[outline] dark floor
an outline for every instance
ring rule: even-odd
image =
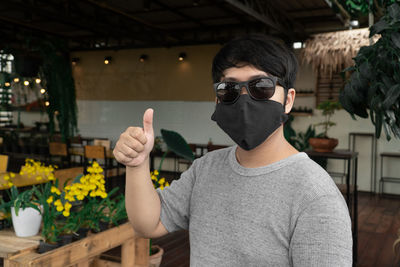
[[[400,266],[395,264],[396,260],[393,250],[393,244],[397,237],[397,233],[400,228],[400,197],[380,197],[371,195],[367,193],[359,193],[359,231],[358,262],[357,266],[368,267],[366,266],[379,267]],[[159,245],[164,248],[165,253],[162,262],[161,267],[172,267],[189,266],[190,251],[188,233],[185,231],[179,231],[154,240],[153,243]]]

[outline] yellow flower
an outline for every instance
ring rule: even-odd
[[[104,199],[105,198],[107,197],[107,193],[104,192],[99,196]]]
[[[167,182],[166,181],[165,187],[167,187],[171,185]]]
[[[59,207],[58,205],[56,209],[58,209],[56,210],[60,212],[64,210],[64,208],[61,204]]]
[[[65,211],[64,210],[63,215],[66,217],[70,216],[70,212],[69,211]]]
[[[6,181],[10,180],[10,176],[6,174],[6,176],[5,174],[3,179]]]
[[[83,194],[79,194],[78,196],[77,194],[77,199],[79,200],[83,200],[85,196]]]
[[[65,210],[69,211],[72,206],[69,202],[66,202],[64,207],[65,209]]]
[[[165,178],[162,178],[158,181],[160,185],[164,184],[165,182]]]
[[[8,182],[8,186],[11,187],[13,186],[13,183],[12,182]]]
[[[154,175],[158,176],[159,174],[158,170],[155,170],[154,173]]]
[[[62,194],[61,193],[59,189],[53,186],[51,188],[51,193],[56,193],[58,195]]]
[[[164,185],[160,185],[159,187],[162,191],[164,189]]]
[[[54,205],[58,206],[62,206],[62,203],[60,199],[59,199],[55,201],[54,204]]]
[[[49,204],[53,202],[53,196],[50,196],[47,200],[48,205]]]
[[[36,179],[36,180],[40,181],[38,180],[42,180],[42,177],[41,176],[37,176]]]

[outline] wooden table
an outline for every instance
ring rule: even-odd
[[[71,155],[84,157],[84,147],[70,147],[68,150],[68,151],[70,154]],[[110,159],[114,159],[113,150],[111,149],[106,149],[106,158]]]
[[[318,152],[311,150],[307,150],[306,153],[311,157],[319,157],[329,159],[335,159],[347,161],[346,186],[346,202],[350,211],[350,215],[352,219],[353,241],[353,266],[356,266],[357,261],[358,239],[358,199],[357,176],[358,152],[351,151],[347,150],[335,150],[332,152]],[[353,176],[353,181],[352,185],[353,191],[353,199],[350,198],[351,176]],[[352,162],[354,162],[354,169],[352,169]]]
[[[15,186],[18,187],[22,187],[34,185],[48,182],[49,181],[46,177],[42,177],[41,181],[36,179],[37,175],[27,175],[29,174],[21,175],[15,172],[15,177],[11,178],[10,176],[10,179]],[[0,190],[8,189],[10,187],[8,186],[7,186],[2,185],[6,183],[9,182],[5,180],[4,177],[6,174],[11,174],[7,172],[1,172],[0,175]]]
[[[16,237],[14,233],[9,230],[4,230],[0,231],[0,257],[4,259],[4,267],[37,267],[46,266],[50,267],[69,266],[85,267],[90,266],[96,267],[105,266],[140,267],[148,267],[149,263],[149,240],[138,237],[129,222],[124,224],[99,233],[90,235],[80,240],[39,255],[36,251],[39,245],[40,236],[24,238]],[[121,263],[111,262],[100,258],[101,253],[121,245]]]

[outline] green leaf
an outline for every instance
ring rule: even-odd
[[[389,28],[390,27],[386,21],[383,18],[380,20],[372,26],[371,26],[370,30],[370,34],[369,37],[371,37],[376,34],[381,32]]]
[[[385,109],[389,109],[392,105],[399,101],[398,99],[400,95],[400,86],[398,83],[390,88],[385,97],[385,99],[383,103],[382,104]]]
[[[392,33],[391,38],[392,41],[397,47],[398,48],[400,49],[400,33],[398,32],[394,33]]]
[[[161,129],[161,133],[164,140],[169,150],[170,150],[179,156],[184,158],[190,161],[194,161],[194,156],[193,152],[185,140],[180,134],[176,132],[163,129]]]
[[[400,6],[396,3],[393,4],[387,7],[387,11],[390,17],[396,21],[399,21],[400,19]]]

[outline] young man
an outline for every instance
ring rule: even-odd
[[[304,153],[300,153],[285,140],[283,133],[283,125],[292,107],[295,96],[294,84],[297,68],[297,62],[293,54],[283,46],[262,35],[251,35],[231,41],[222,48],[214,59],[212,71],[216,96],[216,108],[212,118],[235,142],[236,146],[211,152],[194,162],[190,169],[182,174],[181,178],[162,191],[155,191],[150,178],[149,154],[153,147],[154,137],[152,124],[153,110],[149,109],[144,114],[143,127],[130,127],[121,136],[113,153],[117,160],[126,165],[126,206],[130,221],[137,232],[149,238],[161,236],[180,229],[189,229],[192,266],[352,266],[352,246],[351,223],[345,201],[330,176]]]

